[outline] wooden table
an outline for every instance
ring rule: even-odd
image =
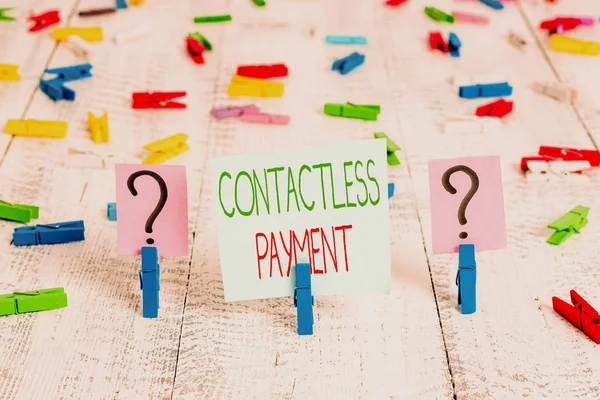
[[[0,221],[0,293],[64,286],[70,300],[66,309],[0,318],[0,399],[421,399],[599,398],[600,361],[596,345],[552,310],[551,296],[567,299],[572,287],[600,308],[598,193],[599,175],[595,170],[581,175],[526,177],[517,168],[521,156],[535,154],[540,145],[594,148],[600,135],[600,58],[549,51],[547,35],[536,28],[541,20],[559,14],[600,16],[600,2],[577,0],[549,3],[523,0],[498,12],[476,2],[433,1],[428,4],[415,0],[394,9],[379,1],[341,0],[271,0],[261,9],[248,0],[222,1],[147,0],[146,4],[106,16],[80,19],[75,11],[109,4],[100,0],[19,0],[18,22],[0,22],[0,63],[20,64],[23,77],[20,82],[0,82],[0,120],[27,118],[69,121],[67,139],[22,138],[0,133],[0,199],[40,206],[39,223],[85,219],[86,241],[54,246],[13,247],[10,243],[15,223]],[[316,299],[314,336],[299,337],[295,331],[296,313],[291,298],[224,303],[208,164],[213,157],[372,137],[374,131],[384,131],[401,146],[401,166],[388,169],[397,191],[391,200],[392,238],[392,287],[390,296],[320,297]],[[115,200],[114,163],[139,163],[147,154],[142,145],[178,132],[188,133],[191,150],[169,162],[187,165],[189,188],[189,257],[161,259],[161,305],[159,319],[141,318],[138,258],[116,255],[116,224],[106,219],[106,204]],[[501,155],[509,247],[503,250],[478,253],[478,310],[474,315],[462,315],[457,305],[457,255],[431,255],[427,160],[471,155]],[[28,34],[27,9],[39,12],[59,7],[66,26],[103,26],[106,40],[92,46],[93,78],[70,84],[77,94],[76,102],[53,102],[37,88],[43,69],[86,62],[50,38],[50,30]],[[495,128],[480,134],[443,134],[444,113],[472,114],[483,101],[459,99],[450,78],[456,75],[503,75],[514,87],[515,111]],[[225,89],[238,64],[285,62],[291,70],[282,99],[229,100]],[[274,113],[290,114],[293,122],[287,127],[242,124],[236,121],[218,121],[209,116],[211,106],[251,102]],[[367,35],[366,64],[345,77],[330,71],[331,62],[356,48],[325,45],[325,34]],[[590,222],[579,235],[556,247],[544,243],[551,232],[545,225],[579,204],[591,207]],[[187,110],[132,111],[131,92],[187,90]],[[378,122],[326,117],[322,112],[323,103],[348,101],[382,105]],[[491,16],[489,26],[436,24],[422,13],[424,5]],[[528,88],[534,80],[562,81],[580,90],[576,105],[557,102]],[[459,59],[428,49],[427,38],[430,30],[455,31],[464,45]],[[184,50],[184,35],[199,29],[215,46],[201,66],[193,64]],[[94,145],[87,129],[87,112],[109,113],[111,139],[109,144]],[[142,25],[152,26],[152,33],[138,40],[116,46],[110,39],[115,33]],[[233,22],[194,26],[192,16],[231,13]],[[529,43],[522,51],[511,46],[506,38],[512,29]],[[600,40],[599,28],[581,28],[572,35]]]

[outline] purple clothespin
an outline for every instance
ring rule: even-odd
[[[255,105],[245,105],[243,106],[230,106],[217,108],[213,108],[210,113],[214,117],[220,119],[237,117],[241,116],[245,112],[258,112],[261,110]]]

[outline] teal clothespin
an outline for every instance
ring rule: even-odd
[[[425,14],[434,20],[440,22],[445,22],[453,24],[455,21],[455,17],[444,12],[434,7],[425,7],[424,10]]]
[[[39,215],[39,208],[35,206],[19,204],[13,204],[0,200],[0,219],[21,222],[27,223],[31,221],[31,219],[37,219]]]
[[[589,207],[577,206],[561,217],[549,224],[548,228],[556,230],[546,242],[553,245],[560,245],[570,237],[576,233],[579,233],[582,228],[587,225],[588,221],[587,217],[589,213],[590,209]]]
[[[63,288],[53,288],[41,290],[25,292],[17,292],[10,294],[0,295],[0,316],[51,310],[67,307],[68,303],[67,296]]]
[[[324,112],[326,115],[367,120],[377,120],[378,115],[380,112],[380,106],[376,105],[364,105],[354,104],[347,102],[346,104],[334,103],[326,103],[324,106]]]
[[[390,139],[385,133],[381,132],[375,132],[373,136],[377,139],[384,138],[386,139],[387,154],[387,161],[390,166],[394,166],[401,165],[400,160],[396,157],[395,152],[402,149]]]
[[[188,34],[188,38],[189,37],[196,39],[200,44],[203,47],[208,51],[212,51],[212,45],[210,41],[201,34],[198,32],[193,32]]]
[[[0,8],[0,21],[16,21],[16,18],[6,15],[4,15],[5,12],[10,11],[16,9],[13,7],[9,7],[11,8]]]

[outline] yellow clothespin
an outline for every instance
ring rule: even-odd
[[[84,28],[64,27],[60,27],[54,29],[52,33],[52,38],[58,41],[62,41],[67,40],[69,36],[74,35],[79,36],[80,38],[89,42],[99,42],[103,40],[103,32],[102,27],[88,27]]]
[[[239,76],[237,75],[232,77],[231,83],[228,88],[228,94],[231,96],[241,96],[264,97],[282,97],[284,92],[284,84],[280,82],[275,82],[267,80]]]
[[[178,133],[166,138],[148,144],[144,146],[144,149],[154,152],[144,160],[141,164],[159,164],[168,160],[190,149],[186,142],[188,137],[188,134]]]
[[[129,0],[129,5],[134,6],[140,5],[144,3],[146,1],[144,0]]]
[[[109,136],[108,121],[108,115],[106,111],[101,117],[96,118],[92,112],[88,112],[88,118],[89,130],[91,131],[92,137],[93,142],[97,144],[109,142],[110,134]]]
[[[62,138],[66,137],[68,127],[68,123],[65,121],[46,121],[30,119],[28,120],[8,120],[5,127],[5,132],[11,134],[18,136],[40,137],[55,138]]]
[[[18,65],[6,64],[0,64],[0,80],[17,81],[21,79],[21,77],[18,73],[18,69],[19,67]]]
[[[550,36],[550,48],[557,51],[567,52],[581,54],[596,55],[600,55],[600,43],[598,42],[586,41],[562,35],[555,34]]]

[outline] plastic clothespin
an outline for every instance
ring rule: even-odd
[[[137,6],[141,5],[146,1],[144,0],[130,0],[129,3],[130,6]]]
[[[580,233],[580,230],[587,225],[588,221],[587,217],[589,213],[590,209],[589,207],[577,206],[561,217],[549,224],[548,228],[556,230],[546,242],[553,245],[559,245],[561,244],[575,233]]]
[[[76,97],[75,91],[71,89],[64,85],[65,80],[58,79],[44,80],[40,80],[40,90],[53,100],[56,101],[64,100],[69,101],[74,101]]]
[[[92,65],[88,63],[71,66],[47,69],[43,72],[50,74],[57,74],[56,79],[59,79],[65,82],[74,81],[78,80],[92,77],[91,71]]]
[[[526,165],[529,171],[533,173],[553,173],[559,175],[565,175],[571,173],[576,173],[581,174],[582,171],[591,168],[590,163],[586,161],[541,161],[529,160]]]
[[[409,0],[387,0],[385,4],[389,6],[397,6],[402,4],[408,1]]]
[[[103,32],[102,27],[60,27],[54,29],[52,33],[52,37],[57,41],[63,41],[68,39],[70,35],[75,35],[80,37],[80,38],[89,42],[99,42],[103,40]]]
[[[20,314],[32,312],[45,311],[63,308],[68,306],[67,296],[62,287],[60,288],[55,288],[24,292],[15,292],[11,294],[0,295],[0,316]]]
[[[394,183],[388,183],[388,199],[392,197],[393,197],[394,193],[395,185]]]
[[[582,25],[582,20],[578,18],[559,18],[561,17],[550,20],[545,20],[541,22],[539,28],[543,30],[547,30],[549,34],[560,33],[574,29],[581,25]]]
[[[228,96],[270,97],[282,97],[284,92],[284,85],[283,83],[234,75],[228,88]]]
[[[212,51],[213,48],[211,43],[208,39],[198,32],[193,32],[188,34],[188,37],[195,39],[200,45],[208,51]]]
[[[81,220],[75,221],[29,226],[15,228],[13,234],[13,242],[15,246],[40,245],[66,243],[85,240],[84,233],[84,222]]]
[[[579,54],[596,55],[600,55],[600,42],[586,41],[565,36],[556,34],[550,35],[550,48],[557,51],[573,53]]]
[[[29,17],[28,20],[34,22],[34,25],[29,28],[28,32],[36,32],[44,29],[50,26],[60,23],[61,20],[59,14],[59,10],[52,10],[41,14]]]
[[[188,138],[188,134],[178,133],[168,137],[145,145],[143,148],[153,153],[144,160],[141,164],[159,164],[172,158],[190,149],[186,142]]]
[[[197,64],[204,64],[203,52],[207,50],[194,38],[189,36],[185,38],[187,51],[193,61]]]
[[[106,8],[92,9],[80,11],[78,12],[78,16],[81,17],[96,16],[110,14],[117,12],[117,8],[113,7],[108,7]]]
[[[132,109],[183,109],[187,107],[186,105],[178,102],[172,101],[173,99],[185,96],[188,93],[185,91],[178,92],[136,92],[132,93]]]
[[[108,115],[106,111],[101,117],[96,118],[92,112],[88,112],[88,119],[89,129],[91,132],[93,142],[97,144],[109,142],[110,137],[109,133],[108,122]]]
[[[458,262],[459,266],[456,279],[456,283],[458,286],[458,304],[462,306],[462,314],[471,314],[476,312],[476,272],[475,249],[474,244],[460,244],[458,247]]]
[[[563,102],[572,102],[576,101],[578,93],[577,90],[572,87],[566,85],[559,82],[548,82],[536,81],[532,83],[531,87],[533,91],[546,95],[556,100]]]
[[[273,78],[284,77],[288,76],[288,69],[286,65],[282,63],[277,64],[267,65],[242,65],[237,67],[236,75],[240,76],[253,78],[260,79],[268,79]]]
[[[357,52],[354,52],[349,55],[340,59],[334,61],[332,65],[332,71],[339,71],[343,75],[347,74],[363,64],[365,60],[365,55],[361,54]]]
[[[31,221],[31,219],[37,219],[39,216],[39,208],[35,206],[30,205],[18,204],[13,204],[6,202],[0,200],[0,219],[19,222],[27,223]]]
[[[462,46],[461,42],[459,38],[456,34],[451,32],[449,35],[448,44],[448,49],[451,56],[456,58],[460,56],[460,47]]]
[[[203,16],[198,16],[194,17],[194,23],[211,23],[222,22],[231,21],[232,19],[231,15],[229,14],[222,14],[224,15]]]
[[[158,251],[156,247],[152,246],[143,246],[141,249],[141,261],[142,267],[139,272],[140,284],[140,288],[142,291],[142,312],[144,318],[158,318],[159,302],[160,280],[160,266],[158,262]]]
[[[425,7],[424,9],[424,13],[432,19],[436,21],[441,22],[454,23],[455,21],[455,17],[444,12],[434,7]]]
[[[266,6],[266,2],[263,0],[252,0],[255,5],[259,7],[262,7]]]
[[[452,15],[455,19],[456,22],[461,22],[477,24],[489,24],[489,18],[485,16],[464,12],[452,11]]]
[[[324,106],[324,114],[331,116],[376,121],[380,112],[380,105],[365,105],[353,104],[348,102],[344,104],[338,103],[326,103]]]
[[[8,64],[0,64],[0,82],[1,80],[12,81],[17,81],[21,79],[21,77],[18,72],[19,67],[18,65]]]
[[[230,118],[235,117],[239,117],[245,112],[260,112],[260,108],[255,105],[246,105],[242,106],[231,106],[215,108],[211,109],[210,114],[214,117],[218,119]]]
[[[240,117],[240,121],[244,122],[253,123],[267,124],[272,125],[287,125],[291,118],[287,115],[282,115],[272,114],[250,111],[243,111]]]
[[[521,161],[521,169],[524,173],[530,169],[528,165],[533,161],[557,162],[564,161],[587,161],[591,167],[596,167],[600,166],[600,151],[596,150],[584,150],[569,148],[545,146],[541,146],[538,152],[538,156],[523,157]]]
[[[401,164],[398,158],[396,157],[395,152],[402,149],[390,139],[385,133],[381,132],[374,132],[374,138],[379,139],[386,138],[387,159],[389,166],[396,166]]]
[[[439,31],[434,31],[436,32],[430,32],[429,35],[429,40],[430,48],[433,50],[439,50],[445,53],[448,53],[449,49],[448,45]]]
[[[497,101],[487,104],[481,106],[476,109],[475,115],[479,117],[483,117],[484,116],[501,118],[513,111],[513,101],[506,101],[502,99],[497,100]]]
[[[596,310],[581,296],[574,290],[570,290],[571,304],[569,304],[557,297],[552,297],[553,309],[564,318],[584,333],[597,344],[600,344],[600,316]]]
[[[17,136],[39,137],[52,138],[62,138],[66,137],[68,127],[68,123],[65,121],[45,121],[29,119],[30,120],[14,120],[12,119],[7,121],[4,132]]]
[[[505,7],[504,6],[500,1],[494,0],[479,0],[481,3],[487,5],[487,6],[496,10],[501,10]]]
[[[119,9],[126,9],[128,8],[127,1],[125,0],[116,0],[116,8]]]
[[[6,15],[5,14],[6,12],[11,11],[15,9],[14,7],[10,7],[8,8],[0,8],[0,21],[16,21],[16,18]]]
[[[462,98],[477,98],[494,97],[511,96],[513,88],[506,82],[499,83],[479,84],[467,86],[459,86],[459,96]]]
[[[310,264],[306,263],[300,263],[295,265],[295,275],[294,305],[297,309],[297,319],[298,323],[297,330],[299,335],[313,335],[313,330],[314,318],[313,314],[314,296],[312,296],[311,285],[311,271]]]
[[[110,222],[111,221],[117,221],[116,204],[117,203],[112,202],[111,203],[107,203],[107,216]]]
[[[335,35],[327,35],[325,39],[327,43],[332,44],[337,44],[360,45],[367,45],[367,38],[364,36],[357,36]]]
[[[64,85],[63,83],[92,77],[91,71],[92,65],[88,63],[65,67],[53,68],[49,69],[45,69],[44,73],[57,74],[56,78],[48,80],[40,80],[40,90],[47,95],[54,101],[62,100],[73,101],[75,100],[75,92],[71,89]]]

